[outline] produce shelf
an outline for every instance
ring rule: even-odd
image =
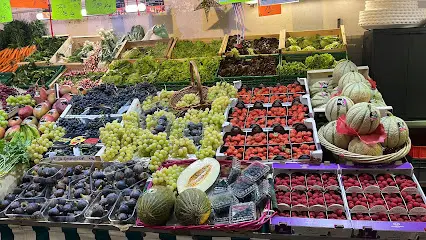
[[[52,62],[48,61],[36,61],[38,62],[34,62],[36,66],[47,66],[52,65]],[[65,39],[63,44],[62,45],[69,40],[70,36],[67,34],[63,34],[65,35],[55,35],[56,38],[63,38]],[[20,62],[19,61],[18,66],[29,64],[31,62]],[[55,55],[62,47],[61,47],[57,49],[56,52],[51,58],[53,58]],[[49,35],[47,36],[43,36],[43,38],[50,38],[53,36]],[[35,53],[37,50],[34,52]]]
[[[114,59],[121,59],[123,53],[127,51],[128,50],[135,48],[152,47],[156,45],[158,43],[162,43],[167,44],[167,48],[166,48],[162,57],[157,59],[166,59],[168,58],[168,54],[173,44],[176,39],[174,38],[171,38],[167,39],[152,40],[144,41],[130,41],[126,40],[122,45],[115,55]],[[127,59],[130,60],[138,60],[136,59]]]

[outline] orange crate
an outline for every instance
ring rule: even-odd
[[[417,159],[426,159],[426,146],[412,146],[410,151],[409,154],[412,158]]]

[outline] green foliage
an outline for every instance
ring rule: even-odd
[[[126,51],[121,55],[121,59],[135,59],[139,58],[142,54],[139,50],[140,49],[134,48],[131,49]]]
[[[137,48],[137,47],[128,50],[121,55],[121,59],[137,59],[141,57],[147,56],[151,56],[155,58],[163,58],[165,57],[167,53],[166,52],[168,45],[167,43],[159,42],[152,46],[145,46]]]
[[[312,46],[308,46],[304,48],[303,47],[302,51],[315,51],[316,49],[316,48]]]
[[[25,59],[25,61],[49,61],[50,59],[62,45],[65,41],[67,37],[61,37],[45,38],[39,37],[34,39],[34,44],[36,45],[37,49],[35,52]]]
[[[11,22],[4,24],[4,30],[0,32],[0,50],[8,47],[15,48],[28,46],[33,44],[35,39],[40,37],[46,34],[45,28],[43,23],[38,20],[30,23],[23,21],[15,20]]]
[[[70,57],[68,57],[67,62],[78,62],[82,63],[84,58],[87,58],[93,52],[94,48],[94,42],[86,41],[83,46],[74,51]]]
[[[331,69],[335,61],[334,57],[330,54],[315,54],[314,56],[310,56],[305,59],[305,64],[308,69]]]
[[[306,67],[302,62],[288,62],[288,63],[284,61],[283,63],[277,66],[277,71],[280,76],[301,76],[306,75],[307,68]]]
[[[132,26],[131,31],[127,34],[126,39],[130,41],[139,41],[143,39],[145,35],[145,32],[142,26],[140,25],[134,25],[136,26]]]
[[[139,59],[133,64],[135,72],[140,75],[144,75],[148,74],[152,72],[156,72],[157,71],[159,67],[159,63],[151,56],[146,56],[144,57]]]
[[[308,47],[312,47],[316,49],[322,49],[327,50],[341,48],[341,41],[338,36],[321,36],[317,34],[317,35],[310,36],[306,37],[289,37],[286,41],[287,51],[299,51]],[[327,45],[334,44],[333,46],[329,46]]]
[[[54,68],[48,67],[37,67],[32,61],[31,63],[19,67],[15,74],[13,79],[12,82],[14,86],[22,87],[31,86],[36,84],[39,86],[43,86],[47,84],[52,78],[55,75],[56,71]]]
[[[206,43],[201,41],[194,41],[194,42],[186,40],[178,40],[175,45],[172,52],[173,58],[181,58],[204,57],[210,57],[217,56],[220,48],[221,46],[221,41],[215,40],[210,43]]]
[[[159,73],[157,77],[157,81],[162,82],[167,82],[186,81],[190,79],[189,64],[189,60],[183,61],[167,60],[162,62],[160,66]],[[220,63],[220,57],[215,57],[213,58],[208,58],[192,59],[190,60],[195,61],[196,65],[197,65],[200,76],[202,82],[209,81],[213,80]]]

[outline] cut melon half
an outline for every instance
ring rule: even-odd
[[[216,159],[212,158],[204,158],[206,159],[196,161],[189,165],[180,175],[177,181],[177,185],[178,193],[180,193],[190,188],[196,188],[205,191],[209,189],[215,182],[220,172],[220,164]]]

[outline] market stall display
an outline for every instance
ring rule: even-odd
[[[240,35],[234,35],[230,36],[225,34],[224,41],[226,44],[225,48],[222,53],[222,54],[235,56],[235,54],[240,55],[247,55],[270,54],[279,54],[284,46],[283,45],[284,40],[281,31],[280,34],[262,35],[253,35],[245,36],[243,40]]]
[[[72,36],[67,39],[57,51],[49,60],[50,63],[59,65],[66,65],[72,63],[82,63],[87,57],[93,53],[94,49],[97,45],[101,44],[101,36]]]
[[[223,44],[225,38],[209,39],[182,39],[176,38],[172,44],[169,50],[167,57],[171,59],[182,59],[200,57],[212,57],[221,55],[224,43]]]
[[[125,41],[115,57],[117,59],[130,59],[136,61],[136,60],[145,56],[150,56],[157,59],[163,59],[167,58],[170,48],[175,40],[176,39],[172,38],[168,39],[151,40],[145,41]]]

